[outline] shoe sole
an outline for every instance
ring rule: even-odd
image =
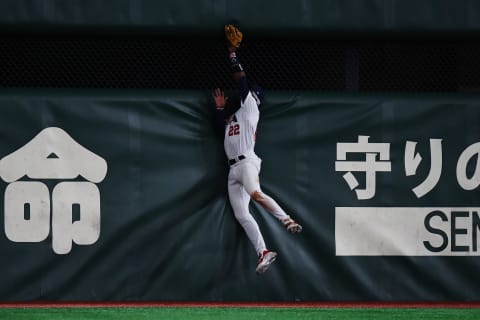
[[[296,226],[292,226],[291,228],[287,229],[287,231],[293,234],[300,233],[301,233],[303,229],[302,226],[298,225],[294,225]]]
[[[257,267],[256,272],[259,276],[260,275],[266,272],[269,268],[271,264],[275,261],[278,254],[274,252],[270,252],[266,255],[268,256],[261,265]]]

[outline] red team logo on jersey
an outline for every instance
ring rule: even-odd
[[[234,124],[236,125],[230,125],[228,134],[229,136],[238,135],[240,134],[240,128],[239,124]]]

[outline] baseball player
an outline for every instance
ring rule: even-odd
[[[220,89],[215,89],[213,93],[216,109],[216,119],[224,136],[224,147],[230,169],[228,177],[228,190],[229,198],[235,217],[243,228],[254,247],[259,257],[258,265],[256,269],[257,274],[263,274],[276,259],[278,253],[267,250],[264,239],[257,223],[249,211],[249,203],[251,198],[261,205],[283,224],[290,233],[298,233],[302,232],[302,227],[283,211],[274,199],[262,192],[259,182],[259,176],[261,160],[254,152],[257,125],[259,120],[259,107],[263,100],[264,94],[262,88],[255,86],[249,87],[244,69],[238,59],[236,52],[240,45],[243,35],[234,25],[225,25],[225,34],[228,42],[229,58],[234,79],[238,82],[240,90],[240,101],[237,107],[232,110],[225,108],[228,99]]]

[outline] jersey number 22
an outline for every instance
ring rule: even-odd
[[[229,136],[238,135],[240,134],[240,128],[239,124],[234,124],[236,125],[231,125],[229,128],[228,136],[229,134]]]

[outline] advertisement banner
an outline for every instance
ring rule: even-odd
[[[261,189],[276,200],[284,210],[303,226],[302,234],[292,235],[268,212],[254,201],[250,202],[250,212],[258,223],[269,249],[278,252],[278,258],[265,275],[257,276],[255,272],[258,258],[244,231],[233,215],[227,192],[227,166],[222,140],[213,129],[214,107],[208,92],[180,91],[28,91],[14,90],[0,93],[0,217],[4,231],[0,236],[0,301],[480,301],[478,286],[480,215],[480,96],[432,95],[358,95],[278,92],[270,94],[261,109],[255,152],[262,159],[260,177]]]

